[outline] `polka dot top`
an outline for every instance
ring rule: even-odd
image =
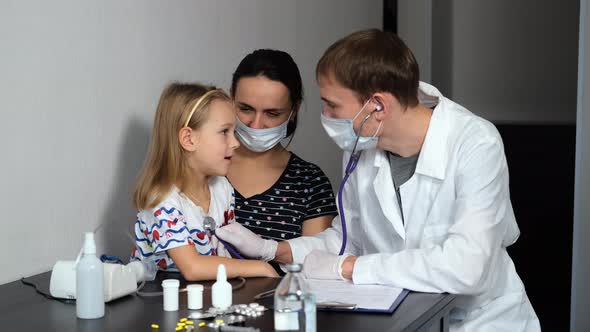
[[[253,196],[246,199],[235,189],[235,207],[236,221],[266,239],[285,240],[301,236],[303,222],[309,219],[329,215],[337,216],[337,211],[334,194],[329,180],[320,168],[314,164],[304,161],[292,152],[287,166],[277,181],[268,189],[264,192]]]

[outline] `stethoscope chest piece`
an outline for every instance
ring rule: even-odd
[[[216,224],[215,220],[211,217],[209,216],[205,216],[203,220],[203,226],[207,235],[207,236],[211,237],[214,229],[215,229]]]

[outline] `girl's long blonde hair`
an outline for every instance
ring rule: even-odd
[[[162,201],[176,183],[184,178],[188,168],[185,156],[185,150],[181,147],[178,137],[179,132],[185,125],[197,131],[207,119],[209,112],[209,106],[213,100],[232,101],[223,90],[198,84],[180,83],[172,83],[165,88],[160,97],[155,117],[151,140],[146,158],[136,184],[133,198],[135,207],[140,210],[152,208]]]

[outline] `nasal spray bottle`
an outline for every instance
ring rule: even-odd
[[[83,319],[94,319],[103,317],[105,312],[104,293],[104,283],[103,264],[96,256],[96,247],[94,239],[94,233],[88,232],[84,235],[83,251],[82,256],[76,267],[76,309],[77,317]]]
[[[227,276],[225,266],[222,264],[218,265],[217,278],[216,282],[212,285],[212,304],[214,308],[224,310],[228,308],[232,305],[232,288],[231,284],[227,280]]]

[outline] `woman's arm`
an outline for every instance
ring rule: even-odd
[[[253,260],[244,260],[215,256],[207,256],[201,255],[190,245],[186,245],[167,250],[167,252],[178,268],[184,278],[189,281],[210,280],[216,280],[217,268],[219,264],[224,264],[226,268],[228,278],[243,277],[278,277],[276,271],[267,263],[263,261]]]
[[[336,215],[327,215],[309,219],[304,221],[302,229],[302,236],[311,236],[321,232],[331,226],[332,221]]]

